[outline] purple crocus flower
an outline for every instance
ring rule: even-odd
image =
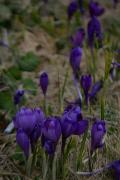
[[[41,72],[40,79],[40,84],[42,91],[45,97],[47,90],[49,81],[48,76],[49,75],[45,72],[43,72],[42,74]]]
[[[21,108],[16,114],[15,118],[13,119],[14,121],[14,125],[17,130],[19,129],[23,129],[25,133],[28,133],[26,134],[30,135],[35,126],[36,122],[36,117],[34,112],[33,114],[33,110],[29,108]]]
[[[88,126],[88,124],[87,120],[83,120],[82,117],[81,110],[79,106],[73,105],[69,105],[65,110],[61,119],[61,125],[63,138],[65,138],[65,139],[70,136],[73,135],[80,135],[84,133]]]
[[[16,140],[19,145],[24,152],[25,156],[28,157],[30,152],[30,140],[28,136],[22,129],[18,129],[16,136]]]
[[[88,43],[91,48],[93,48],[94,45],[97,40],[98,45],[101,46],[102,42],[102,38],[101,25],[98,19],[94,16],[95,17],[92,17],[90,21],[89,20],[87,29],[88,37]]]
[[[78,73],[80,66],[81,59],[82,55],[82,49],[80,47],[76,47],[71,50],[70,59],[70,64],[73,70],[73,73],[76,75]]]
[[[68,7],[67,9],[68,19],[71,20],[73,16],[76,12],[78,8],[78,4],[76,0],[75,0],[71,1],[71,2]]]
[[[14,104],[16,105],[20,103],[21,99],[22,98],[24,94],[24,90],[21,90],[19,89],[15,92],[14,97]]]
[[[71,42],[74,48],[75,47],[79,46],[82,47],[83,46],[83,42],[85,35],[85,30],[83,28],[79,28],[76,32],[71,38]]]
[[[16,128],[17,132],[16,138],[17,142],[23,150],[25,154],[25,155],[30,153],[26,153],[26,149],[27,149],[25,145],[24,144],[28,143],[28,139],[30,143],[30,146],[28,147],[34,148],[34,145],[40,136],[41,134],[41,130],[43,123],[45,119],[43,112],[38,108],[33,109],[27,108],[21,108],[16,114],[16,115],[13,120],[15,128]],[[26,138],[23,138],[24,137]]]
[[[89,95],[91,101],[92,100],[93,100],[98,92],[102,89],[103,85],[103,81],[101,80],[99,81],[97,81],[93,86]]]
[[[92,126],[91,133],[91,152],[92,154],[94,150],[95,151],[98,147],[99,148],[103,147],[104,144],[103,139],[104,141],[104,137],[106,133],[106,126],[105,121],[100,120],[96,120]]]
[[[101,5],[97,2],[95,2],[91,1],[89,5],[89,10],[90,14],[92,17],[95,16],[99,16],[103,14],[104,12],[104,8],[100,6]]]
[[[83,89],[85,96],[85,100],[87,105],[88,105],[89,95],[89,91],[91,87],[92,83],[92,79],[91,75],[82,75],[81,78],[81,85]]]
[[[59,119],[58,117],[51,117],[47,118],[47,119],[44,123],[42,129],[42,133],[46,139],[47,139],[53,142],[57,142],[59,139],[61,135],[61,128],[60,124]]]
[[[120,160],[115,160],[117,161],[113,161],[110,167],[111,168],[114,170],[115,178],[116,180],[120,180]]]
[[[49,155],[54,154],[56,147],[58,141],[61,135],[61,129],[60,120],[59,122],[60,118],[58,117],[49,117],[44,123],[42,129],[42,135],[41,142],[42,140],[42,145],[46,151],[47,151]]]

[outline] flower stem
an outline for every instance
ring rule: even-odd
[[[76,88],[78,95],[82,103],[82,95],[80,89],[78,85],[78,83],[75,77],[73,77],[74,84]]]

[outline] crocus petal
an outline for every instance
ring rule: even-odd
[[[78,4],[76,0],[73,0],[69,5],[67,11],[69,21],[70,19],[71,21],[71,19],[77,10],[78,6]]]
[[[17,132],[16,136],[16,140],[18,144],[24,152],[25,156],[28,157],[29,156],[30,146],[30,142],[28,137],[26,133],[21,129],[20,128]]]
[[[83,42],[85,37],[85,30],[83,28],[79,28],[71,38],[71,42],[73,47],[78,47],[76,46],[82,47],[83,46]]]
[[[110,167],[114,170],[115,178],[116,180],[120,180],[120,160],[117,160],[112,162]]]
[[[101,80],[97,82],[93,85],[93,86],[89,96],[90,96],[90,100],[93,100],[97,93],[102,89],[103,85],[103,81]]]
[[[88,121],[86,120],[80,120],[80,121],[76,123],[76,128],[74,134],[77,135],[81,135],[87,130],[88,126]]]
[[[104,12],[104,8],[100,6],[101,5],[97,2],[95,2],[91,1],[89,5],[89,11],[91,16],[99,16],[103,14]]]

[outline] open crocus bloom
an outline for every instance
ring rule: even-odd
[[[61,119],[61,122],[62,134],[64,138],[67,138],[72,135],[79,135],[83,134],[86,130],[88,126],[88,122],[87,120],[83,120],[82,117],[81,110],[79,106],[73,105],[69,105],[65,110]]]

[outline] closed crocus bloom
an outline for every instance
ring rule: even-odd
[[[92,17],[90,21],[89,20],[87,29],[88,37],[88,43],[91,48],[93,47],[96,41],[97,41],[98,45],[101,46],[102,44],[102,38],[101,25],[98,19],[94,16],[95,17]]]
[[[46,95],[47,90],[49,81],[48,78],[48,74],[45,72],[44,72],[40,74],[40,84],[43,94]]]
[[[120,160],[117,160],[113,162],[112,163],[110,167],[111,168],[114,170],[115,178],[116,180],[120,180]]]
[[[76,12],[78,7],[78,5],[77,0],[73,0],[69,5],[67,9],[68,19],[71,20],[71,19]]]
[[[91,75],[82,75],[81,78],[81,85],[83,89],[85,96],[86,103],[88,104],[89,92],[90,89],[92,84],[92,79]]]
[[[16,105],[20,103],[21,99],[22,98],[24,94],[24,90],[19,90],[19,89],[15,92],[14,97],[14,104]]]
[[[14,124],[14,125],[17,130],[21,128],[22,129],[28,134],[26,135],[30,135],[34,128],[36,124],[36,116],[32,109],[28,108],[21,108],[16,114],[16,115],[13,120]]]
[[[98,92],[102,89],[103,85],[103,81],[101,80],[99,81],[98,81],[94,84],[92,88],[89,96],[90,96],[90,100],[93,100]]]
[[[85,37],[85,30],[83,28],[79,28],[76,32],[71,38],[71,40],[73,47],[78,47],[78,46],[82,47],[83,45],[83,41]]]
[[[59,139],[61,135],[61,128],[60,124],[59,119],[58,117],[51,117],[47,118],[47,119],[44,123],[42,129],[42,133],[45,138],[53,142],[57,142]]]
[[[65,110],[60,122],[61,122],[61,126],[62,132],[63,137],[66,138],[73,134],[74,134],[74,133],[76,129],[76,122],[78,122],[78,119],[82,119],[81,110],[79,106],[71,105],[69,105]]]
[[[104,8],[100,6],[101,5],[97,2],[95,2],[91,1],[89,5],[89,11],[91,16],[99,16],[103,14],[104,12]]]
[[[29,155],[30,149],[30,141],[28,135],[21,129],[20,128],[17,132],[16,136],[16,140],[18,144],[21,148],[23,151],[26,157],[30,156]]]
[[[99,148],[103,147],[104,143],[104,137],[106,133],[106,126],[105,121],[100,120],[96,120],[93,125],[91,131],[91,153],[97,149],[98,148]]]
[[[80,66],[81,59],[82,55],[82,49],[80,47],[76,47],[71,50],[70,59],[70,64],[72,68],[75,75],[78,73]]]

